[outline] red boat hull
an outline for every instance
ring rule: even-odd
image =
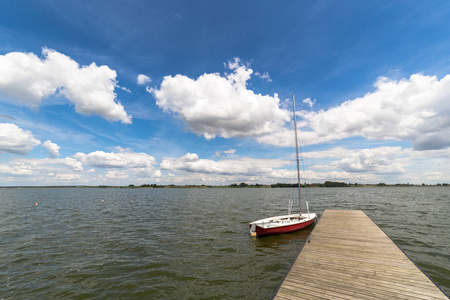
[[[316,219],[317,218],[315,218],[308,221],[297,224],[283,226],[271,228],[263,228],[257,225],[256,226],[256,234],[259,236],[275,235],[289,233],[305,228],[315,223]]]

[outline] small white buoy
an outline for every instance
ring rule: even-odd
[[[38,206],[38,203],[36,201],[35,206]]]
[[[102,200],[101,203],[104,203],[104,200]]]

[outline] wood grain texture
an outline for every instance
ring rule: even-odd
[[[293,265],[273,299],[449,299],[446,295],[417,267],[363,211],[357,210],[326,210],[323,214],[310,237],[310,242],[306,244]]]

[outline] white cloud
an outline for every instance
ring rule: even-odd
[[[42,146],[48,150],[50,156],[53,157],[60,156],[59,150],[60,148],[61,147],[56,144],[51,142],[51,140],[48,140],[44,142]]]
[[[142,180],[161,176],[161,172],[154,167],[157,163],[154,157],[144,153],[138,153],[134,152],[130,149],[124,149],[120,147],[115,147],[119,152],[110,152],[96,151],[88,154],[80,153],[75,154],[73,157],[84,164],[100,168],[109,169],[106,174],[107,179],[121,180],[128,179]]]
[[[223,151],[223,153],[228,154],[232,154],[236,153],[236,149],[228,149],[230,150]]]
[[[152,168],[156,164],[156,160],[151,156],[144,153],[137,153],[133,152],[129,149],[125,149],[119,148],[119,152],[109,152],[97,151],[87,154],[79,152],[72,157],[85,164],[96,167],[103,168]]]
[[[79,155],[74,158],[56,158],[36,159],[14,158],[7,162],[0,164],[0,182],[18,185],[23,183],[41,185],[51,184],[120,185],[152,183],[174,184],[229,184],[237,182],[259,183],[296,182],[296,169],[292,160],[266,159],[245,157],[229,159],[223,158],[218,160],[202,159],[195,153],[189,153],[179,158],[164,158],[159,166],[161,170],[155,170],[156,161],[145,153],[135,153],[131,150],[117,147],[117,152],[108,153],[100,151]],[[322,151],[303,152],[309,170],[302,172],[302,182],[313,183],[327,180],[366,183],[384,182],[389,183],[403,183],[408,182],[417,184],[426,183],[449,182],[449,165],[450,149],[440,150],[416,151],[409,148],[393,147],[381,147],[369,149],[346,149],[341,146]],[[83,171],[83,163],[90,164],[96,168]]]
[[[74,159],[67,157],[64,159],[54,159],[54,161],[55,161],[68,166],[72,168],[74,171],[79,172],[83,171],[83,168],[81,163]]]
[[[132,93],[130,89],[127,88],[122,86],[116,85],[116,87],[128,93]]]
[[[55,177],[55,179],[59,180],[68,181],[72,181],[78,179],[79,179],[82,177],[78,174],[57,174]]]
[[[359,182],[374,183],[378,182],[397,183],[401,183],[412,182],[416,184],[426,183],[447,182],[450,177],[449,169],[450,165],[450,148],[437,150],[416,151],[411,148],[393,147],[380,147],[369,149],[346,149],[342,147],[336,147],[328,150],[307,152],[303,153],[303,157],[311,164],[310,169],[317,171],[316,174],[325,174],[331,172],[346,173],[346,182]]]
[[[260,72],[255,72],[255,75],[261,78],[262,79],[266,80],[268,82],[272,82],[272,78],[271,80],[269,73],[268,75],[268,72],[266,72],[262,74],[258,73]]]
[[[94,63],[88,66],[81,66],[69,57],[51,49],[43,48],[43,60],[32,53],[26,53],[12,52],[5,55],[0,55],[0,93],[7,99],[13,102],[33,108],[38,108],[42,100],[57,93],[64,95],[75,104],[75,110],[79,113],[86,115],[98,115],[108,120],[131,124],[131,116],[126,113],[123,106],[116,101],[115,87],[117,87],[116,72],[107,66],[98,66]]]
[[[30,175],[32,174],[32,170],[30,166],[22,163],[10,163],[8,164],[0,164],[0,174],[17,175]]]
[[[342,170],[349,173],[360,172],[379,174],[399,174],[405,172],[404,167],[410,164],[411,149],[403,149],[400,147],[381,147],[369,149],[354,149],[350,150],[341,147],[337,147],[329,150],[304,153],[302,157],[311,158],[327,158],[331,157],[341,159],[325,165],[316,165],[311,167],[312,169],[321,170]]]
[[[312,98],[307,98],[302,101],[302,102],[306,104],[311,108],[313,107],[316,101],[316,99],[312,100],[310,99]]]
[[[411,157],[415,159],[420,159],[439,158],[446,158],[448,163],[450,163],[450,148],[446,148],[444,149],[432,150],[416,151],[412,151],[411,153]]]
[[[427,76],[420,74],[414,74],[410,78],[397,81],[382,77],[375,83],[376,91],[355,99],[347,101],[337,107],[316,112],[304,111],[298,112],[301,118],[299,136],[299,141],[301,145],[317,144],[339,140],[355,136],[361,136],[370,140],[392,140],[411,141],[415,150],[443,149],[450,146],[450,74],[439,80],[434,76]],[[282,146],[289,146],[293,132],[287,128],[255,138],[260,143]]]
[[[317,151],[313,151],[305,152],[301,153],[302,157],[310,159],[325,158],[330,158],[328,157],[335,158],[343,158],[348,157],[349,153],[353,154],[354,152],[355,154],[355,150],[350,150],[343,147],[335,147],[327,150]]]
[[[109,180],[109,185],[111,182],[121,184],[140,183],[148,183],[149,179],[153,181],[162,176],[160,170],[156,170],[152,167],[128,167],[130,168],[112,169],[108,169],[105,176]]]
[[[272,159],[260,159],[245,157],[233,159],[224,159],[219,161],[215,161],[207,159],[201,159],[195,154],[188,153],[184,156],[179,158],[164,158],[160,165],[161,170],[168,170],[177,174],[169,173],[169,183],[187,184],[185,183],[197,184],[201,183],[208,184],[229,184],[234,182],[263,183],[288,182],[293,183],[297,181],[297,175],[296,169],[291,161]],[[323,182],[327,180],[337,181],[366,182],[378,182],[379,176],[372,173],[354,172],[350,172],[343,170],[329,168],[325,170],[307,170],[302,173],[302,183]],[[287,165],[291,165],[291,168],[286,168]]]
[[[137,77],[137,84],[140,85],[144,85],[150,83],[152,81],[151,78],[143,74],[139,74]]]
[[[0,164],[0,181],[4,183],[9,183],[12,185],[37,185],[70,184],[97,185],[127,185],[131,183],[142,184],[151,181],[156,182],[162,175],[161,170],[155,170],[156,161],[153,157],[143,153],[135,153],[128,149],[117,148],[119,152],[105,153],[107,152],[98,151],[87,154],[79,153],[75,155],[76,159],[69,157],[63,159],[57,158],[35,159],[13,158],[6,162]],[[83,163],[93,165],[97,170],[93,168],[83,171]]]
[[[30,151],[36,146],[40,144],[40,141],[34,137],[32,133],[19,127],[14,124],[8,123],[0,123],[0,153],[3,152],[26,155]]]
[[[37,177],[42,177],[53,176],[56,174],[67,174],[67,171],[75,172],[79,172],[83,171],[82,164],[78,161],[72,158],[59,159],[57,158],[35,159],[13,159],[4,164],[0,164],[0,173],[4,174],[15,175],[31,175]]]
[[[222,154],[223,153],[229,155],[227,154],[232,154],[236,153],[236,149],[228,149],[230,150],[221,151],[217,151],[214,156],[216,157],[220,157]]]
[[[424,179],[426,179],[426,181],[430,181],[430,180],[439,182],[440,181],[442,180],[443,176],[442,172],[425,172],[423,180]]]
[[[97,151],[87,154],[79,152],[74,155],[73,157],[84,164],[96,167],[103,168],[122,168],[127,166],[127,162],[126,158],[121,155],[117,153],[108,153],[101,151]]]
[[[116,180],[118,179],[119,180],[129,179],[130,177],[128,173],[126,172],[115,170],[109,170],[106,174],[105,178]]]
[[[376,91],[368,94],[363,97],[348,101],[339,106],[326,111],[312,112],[304,112],[303,117],[319,139],[328,136],[355,136],[360,135],[371,140],[400,140],[411,141],[415,149],[421,150],[428,149],[438,149],[450,147],[450,74],[440,80],[433,76],[425,76],[421,74],[414,74],[410,78],[399,81],[388,80],[387,78],[379,78],[375,85]]]
[[[225,138],[258,136],[281,130],[290,119],[291,112],[279,107],[280,101],[276,93],[273,97],[266,95],[256,94],[251,90],[247,89],[247,82],[250,78],[253,71],[241,64],[239,58],[229,62],[227,67],[234,71],[224,77],[217,73],[211,74],[203,74],[195,80],[183,75],[165,76],[158,90],[157,88],[147,90],[155,95],[157,105],[167,112],[172,112],[185,123],[190,130],[199,135],[203,135],[207,140],[220,136]]]
[[[135,153],[128,149],[123,149],[117,146],[118,152],[107,153],[100,151],[93,152],[88,154],[78,153],[73,158],[69,157],[62,159],[58,158],[32,159],[14,158],[4,163],[0,163],[0,181],[5,183],[9,182],[13,185],[18,185],[22,183],[42,185],[63,183],[68,184],[102,185],[100,184],[122,185],[141,182],[146,183],[150,180],[155,180],[162,176],[161,171],[155,169],[156,162],[154,158],[144,153]],[[88,164],[101,169],[100,170],[92,168],[85,171],[83,169],[83,164]]]
[[[282,128],[281,130],[258,137],[255,138],[258,143],[265,144],[274,145],[284,147],[295,147],[294,130],[292,129]],[[303,131],[299,130],[298,133],[298,141],[300,146],[324,143],[342,139],[349,137],[349,135],[344,132],[321,136],[317,136],[317,134],[313,131]]]
[[[248,157],[232,159],[226,159],[217,161],[206,159],[200,159],[196,153],[187,153],[186,155],[180,158],[164,158],[159,167],[164,170],[191,172],[207,174],[230,175],[243,175],[247,176],[266,175],[270,175],[274,172],[274,168],[282,167],[289,164],[289,161],[273,159],[257,159]]]

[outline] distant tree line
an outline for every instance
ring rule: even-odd
[[[86,186],[82,185],[76,186],[0,186],[0,188],[298,188],[298,183],[287,183],[265,184],[248,184],[244,182],[240,183],[235,183],[228,185],[223,185],[219,186],[213,185],[181,185],[169,184],[165,185],[151,184],[143,184],[139,186],[132,184],[125,186],[110,186],[106,185],[92,186]],[[399,186],[403,187],[426,186],[441,186],[448,187],[449,183],[440,183],[429,185],[422,183],[421,185],[417,184],[404,183],[390,184],[383,183],[373,184],[367,184],[351,183],[328,181],[323,182],[325,183],[318,183],[302,184],[301,187],[376,187],[374,186],[383,187],[392,187]]]
[[[348,184],[344,182],[342,182],[324,181],[326,182],[322,183],[302,184],[301,187],[347,187],[360,186],[362,185],[356,184]],[[272,188],[296,188],[298,187],[298,183],[289,184],[283,183],[279,183],[271,185]]]
[[[248,184],[244,182],[239,183],[235,183],[228,185],[217,186],[213,185],[178,185],[170,184],[166,185],[150,184],[145,184],[138,186],[131,184],[120,188],[297,188],[299,184],[295,183],[287,183],[265,184]],[[417,186],[419,185],[408,184],[410,183],[402,184],[388,184],[384,183],[372,184],[368,184],[350,183],[330,181],[326,181],[323,183],[314,183],[302,184],[301,187],[364,187],[377,186],[381,187],[398,186]],[[447,182],[442,184],[438,183],[437,186],[448,186]],[[425,187],[425,184],[420,185]],[[102,187],[107,187],[105,186],[99,186]]]
[[[243,182],[242,182],[239,184],[235,183],[228,186],[228,187],[235,188],[244,188],[251,187],[255,188],[268,187],[268,185],[264,185],[257,183],[253,185],[247,184]]]
[[[177,185],[171,184],[167,185],[149,184],[145,184],[138,186],[131,184],[128,186],[122,188],[219,188],[267,188],[297,188],[299,184],[295,183],[288,183],[264,184],[258,184],[260,183],[252,184],[248,184],[244,182],[239,183],[235,183],[228,185],[223,186],[201,185]],[[323,183],[301,184],[302,187],[348,187],[363,186],[363,185],[355,183],[354,184],[350,183],[340,182],[326,181]]]

